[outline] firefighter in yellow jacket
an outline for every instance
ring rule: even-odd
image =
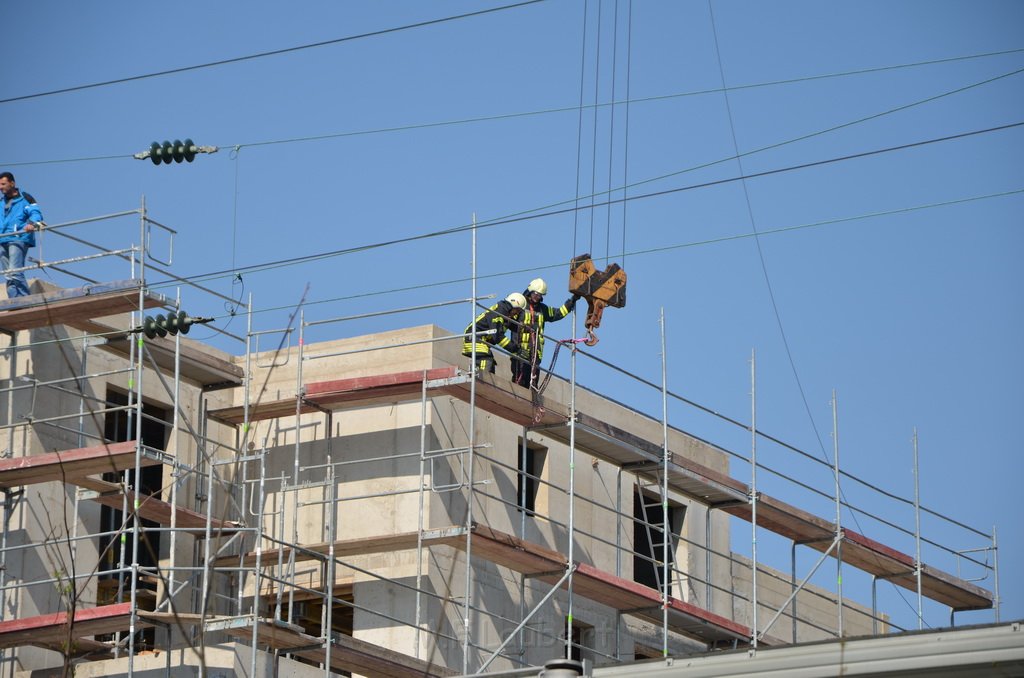
[[[544,335],[545,324],[563,319],[571,313],[579,297],[575,294],[558,307],[550,307],[542,302],[549,288],[543,279],[538,278],[531,281],[523,294],[526,300],[526,307],[523,312],[520,324],[520,334],[518,338],[519,350],[512,360],[512,370],[513,382],[528,389],[537,384],[540,365],[543,357]]]
[[[495,373],[495,360],[490,348],[493,344],[507,350],[514,355],[519,351],[518,336],[518,320],[527,304],[525,296],[519,293],[512,293],[482,313],[466,328],[463,349],[463,356],[472,357],[474,352],[473,336],[472,332],[475,324],[477,333],[475,354],[479,371]],[[506,338],[506,330],[511,330]]]

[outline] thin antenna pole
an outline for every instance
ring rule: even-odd
[[[843,620],[842,558],[842,545],[843,533],[841,523],[841,500],[839,454],[839,439],[837,405],[837,396],[834,388],[832,394],[833,433],[834,453],[834,470],[836,513],[836,540],[838,613],[838,635],[841,639],[844,635]]]
[[[918,618],[918,627],[920,631],[923,627],[922,569],[921,552],[920,494],[919,483],[920,472],[919,461],[918,433],[915,425],[913,429],[913,437],[914,493],[915,527],[915,570]]]
[[[757,447],[756,422],[756,352],[752,348],[750,361],[751,369],[751,427],[751,487],[750,498],[751,510],[752,548],[752,636],[751,643],[752,649],[757,650],[758,632],[758,591],[757,584],[758,580],[757,565],[757,506],[758,502],[757,485],[757,459],[756,455]]]

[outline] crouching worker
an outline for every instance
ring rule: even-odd
[[[474,354],[473,333],[474,325],[477,333],[475,348],[476,366],[479,372],[496,372],[495,360],[491,350],[492,345],[496,345],[514,354],[520,351],[517,338],[519,330],[517,321],[526,305],[525,296],[519,293],[512,293],[480,314],[466,329],[462,355],[472,358]],[[506,330],[511,330],[506,337]]]

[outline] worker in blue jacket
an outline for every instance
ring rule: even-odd
[[[0,226],[0,267],[5,273],[8,299],[28,295],[29,291],[24,273],[21,269],[25,265],[27,250],[35,245],[35,231],[44,226],[42,214],[35,200],[27,193],[20,192],[16,185],[15,178],[11,172],[0,172],[0,192],[3,196],[2,228]]]

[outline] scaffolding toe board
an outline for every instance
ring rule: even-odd
[[[204,536],[208,516],[179,506],[175,506],[154,496],[142,496],[134,510],[141,518],[153,521],[165,527],[173,524],[178,528],[189,530],[197,537]],[[90,492],[84,496],[89,499],[103,505],[119,510],[123,509],[126,503],[131,509],[137,497],[134,492],[124,490],[121,485],[93,478],[80,478],[74,483]],[[214,518],[210,518],[210,527],[216,536],[240,528],[237,523]]]
[[[657,625],[662,623],[662,600],[659,592],[649,587],[602,571],[581,562],[577,567],[572,589],[580,595],[618,610],[626,612]],[[669,597],[665,603],[669,628],[693,638],[699,639],[712,645],[736,642],[742,644],[750,642],[752,635],[749,627],[684,601]],[[778,645],[781,641],[766,638],[759,641],[766,645]]]
[[[131,441],[4,459],[0,460],[0,488],[9,489],[19,486],[53,481],[72,482],[82,477],[110,472],[118,472],[134,468],[136,461],[136,443]],[[144,448],[140,461],[143,467],[162,463],[159,459],[147,454]]]
[[[68,612],[61,612],[0,622],[0,648],[9,648],[27,645],[41,646],[51,649],[68,647],[68,640],[73,646],[77,639],[97,635],[128,631],[131,623],[132,614],[130,602],[77,610],[69,620]],[[137,617],[135,624],[136,628],[147,628],[153,625]]]
[[[473,555],[555,585],[568,567],[568,559],[559,552],[476,523],[471,530]],[[661,596],[655,589],[609,574],[582,562],[575,567],[574,591],[596,602],[657,624],[661,623]],[[670,598],[668,604],[670,629],[710,644],[748,642],[752,636],[749,628],[687,602]],[[421,535],[415,532],[339,541],[333,544],[336,558],[417,548],[417,543],[425,546],[447,545],[460,549],[466,549],[466,529],[458,526],[425,530]],[[294,550],[296,560],[323,558],[329,551],[331,544],[315,544],[280,550],[266,551],[261,554],[261,563],[266,566],[275,566],[280,558],[288,558]],[[221,557],[215,562],[219,566],[237,566],[240,558],[243,565],[250,567],[256,564],[256,553],[249,553],[242,556]]]
[[[333,669],[355,673],[372,678],[386,678],[443,677],[459,675],[456,671],[434,665],[429,662],[342,634],[333,638],[330,650],[330,665]],[[272,620],[260,619],[256,627],[256,642],[262,646],[268,646],[276,650],[320,664],[327,663],[327,652],[324,639],[306,634],[296,626]],[[222,629],[230,636],[251,641],[253,637],[253,626],[250,619],[240,624]]]
[[[569,564],[565,556],[556,551],[480,525],[474,525],[472,547],[474,554],[528,576],[533,576],[552,584],[557,583]],[[662,600],[659,592],[644,585],[621,578],[584,563],[577,563],[573,580],[573,591],[589,599],[617,610],[658,624],[662,623]],[[695,639],[715,645],[723,643],[748,643],[752,637],[750,628],[709,611],[677,599],[668,598],[668,625],[671,630]]]
[[[173,375],[176,368],[181,376],[200,385],[207,391],[241,386],[244,381],[244,370],[229,360],[228,356],[218,354],[210,347],[201,345],[180,335],[176,338],[158,337],[144,339],[143,345],[146,351],[145,364],[155,364],[164,374]],[[92,333],[107,336],[107,341],[100,347],[109,352],[129,357],[132,347],[132,335],[117,332],[114,328],[97,322],[87,324],[81,323],[77,326]]]
[[[259,561],[263,567],[276,566],[279,560],[289,561],[293,553],[296,562],[318,559],[323,560],[333,552],[334,558],[341,559],[368,554],[413,549],[420,545],[424,547],[443,545],[453,545],[456,540],[465,539],[466,530],[462,527],[449,527],[437,529],[426,530],[422,533],[410,532],[374,537],[339,540],[332,543],[321,543],[265,550],[259,554]],[[257,562],[257,555],[254,551],[245,554],[219,557],[215,562],[215,567],[254,567]]]
[[[447,394],[469,403],[473,389],[473,380],[470,374],[462,372],[455,367],[444,367],[427,370],[384,374],[308,383],[297,406],[295,397],[260,402],[248,408],[249,421],[256,421],[294,415],[297,407],[301,414],[327,409],[366,407],[420,398],[425,388],[429,397]],[[550,425],[564,423],[567,417],[546,407],[536,407],[532,401],[520,394],[524,392],[510,382],[488,374],[477,376],[475,392],[476,403],[479,408],[523,425],[533,424]],[[245,421],[246,410],[241,405],[209,411],[210,418],[232,425],[238,425]]]
[[[64,289],[28,295],[0,301],[0,329],[7,331],[27,330],[50,325],[67,325],[78,327],[84,323],[88,325],[95,318],[130,312],[139,310],[140,294],[146,284],[140,279],[130,279],[68,289]],[[142,302],[145,309],[166,305],[168,300],[161,295],[142,291]]]
[[[656,478],[665,463],[662,446],[578,412],[575,439],[577,449],[635,473]],[[748,521],[752,520],[749,485],[670,451],[667,466],[669,488],[694,500]],[[757,506],[757,525],[821,552],[828,551],[838,531],[834,523],[767,495],[759,494]],[[870,574],[887,579],[902,587],[915,591],[914,558],[857,533],[844,530],[842,561]],[[922,565],[922,594],[959,611],[991,608],[994,600],[992,593],[976,585],[933,567]],[[564,424],[545,427],[543,433],[568,444],[570,427]]]

